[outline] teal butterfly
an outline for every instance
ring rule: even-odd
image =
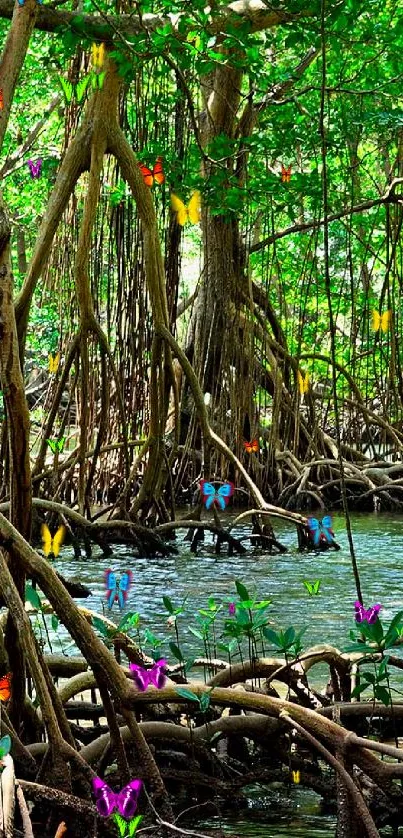
[[[94,90],[98,89],[102,89],[104,81],[106,75],[106,71],[105,71],[98,73],[97,73],[93,71],[91,73],[91,83],[92,87]]]
[[[9,735],[4,735],[0,740],[0,759],[1,759],[9,753],[11,748],[11,739]]]
[[[135,835],[136,831],[143,818],[142,814],[137,816],[128,821],[119,814],[116,811],[113,816],[119,830],[119,835],[123,838],[130,838]]]
[[[81,79],[75,86],[67,79],[61,76],[58,76],[58,80],[62,88],[66,101],[69,104],[74,97],[79,104],[82,101],[87,87],[90,81],[91,75],[89,74]]]
[[[64,446],[66,441],[66,437],[62,437],[58,440],[54,439],[46,439],[46,441],[49,445],[53,454],[56,454],[57,452],[62,453],[64,449]]]
[[[317,595],[321,592],[320,591],[321,580],[318,579],[311,583],[308,581],[304,580],[303,583],[308,592],[309,596]]]

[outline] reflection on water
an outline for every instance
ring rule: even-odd
[[[199,828],[214,829],[219,827],[225,835],[242,838],[295,838],[331,838],[335,833],[336,822],[334,816],[323,813],[318,796],[311,791],[293,787],[288,791],[282,788],[281,792],[260,787],[260,794],[264,797],[256,798],[256,789],[250,793],[249,809],[230,815],[226,814],[225,819],[211,819],[203,823]]]
[[[133,576],[126,610],[139,612],[144,620],[142,625],[165,640],[160,653],[172,660],[167,642],[175,639],[174,630],[167,627],[167,614],[162,603],[162,595],[167,593],[177,605],[187,596],[185,616],[178,621],[180,641],[185,653],[203,653],[200,642],[188,630],[198,609],[205,606],[208,596],[225,597],[234,595],[234,580],[239,579],[259,598],[273,601],[267,614],[277,627],[292,625],[298,630],[307,627],[303,640],[305,648],[317,643],[330,643],[342,649],[350,645],[349,632],[353,625],[355,589],[343,516],[334,515],[334,528],[341,551],[302,555],[298,553],[295,528],[277,520],[273,521],[276,535],[289,549],[289,553],[278,556],[261,555],[251,552],[243,556],[215,556],[208,533],[200,555],[190,554],[190,543],[183,540],[185,530],[178,537],[179,556],[158,559],[138,558],[125,546],[116,547],[112,557],[95,556],[90,560],[76,561],[68,547],[64,547],[54,567],[67,577],[79,580],[91,588],[92,596],[84,601],[85,606],[98,612],[105,608],[104,571],[110,567],[119,574],[128,567]],[[388,621],[403,605],[403,517],[388,515],[354,515],[352,519],[354,540],[365,605],[382,602],[381,619]],[[277,799],[272,797],[270,806],[262,811],[251,808],[247,817],[244,811],[224,821],[227,834],[259,838],[330,838],[334,833],[334,819],[321,813],[317,795],[299,788],[291,792],[286,807],[284,791]],[[60,625],[53,651],[60,651],[60,639],[66,652],[72,653],[64,627]],[[321,591],[319,596],[309,597],[302,580],[313,581],[320,578]],[[117,624],[121,616],[116,603],[109,615]],[[327,670],[319,667],[314,670],[316,679],[322,679]],[[246,535],[250,530],[245,526],[242,531]]]

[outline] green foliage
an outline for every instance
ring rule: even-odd
[[[291,652],[294,657],[298,657],[301,653],[303,648],[301,641],[301,639],[307,628],[304,628],[298,632],[291,626],[284,631],[275,632],[275,631],[269,628],[264,628],[263,633],[267,640],[286,655]]]

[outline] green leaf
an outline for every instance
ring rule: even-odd
[[[236,580],[235,579],[235,584],[237,592],[242,602],[250,600],[250,597],[248,592],[246,588],[240,581]]]
[[[105,625],[104,621],[99,618],[94,616],[92,619],[92,623],[94,627],[95,628],[105,637],[109,638],[110,636],[110,632],[109,628]]]
[[[186,699],[200,703],[199,698],[198,696],[189,689],[182,687],[175,687],[175,692],[179,694],[182,697]]]
[[[27,584],[25,590],[25,599],[35,608],[40,611],[42,611],[42,606],[40,598],[37,592],[31,585]]]
[[[358,684],[353,690],[351,694],[354,697],[359,697],[363,691],[364,691],[368,688],[368,684]]]
[[[117,632],[122,632],[132,627],[136,627],[140,620],[140,616],[138,612],[129,613],[122,619],[117,628]]]
[[[51,617],[51,621],[52,629],[56,632],[59,626],[59,620],[57,616],[58,615],[52,614]]]
[[[190,658],[185,660],[184,671],[187,674],[189,670],[190,671],[193,666],[195,662],[195,660],[194,658]]]
[[[274,645],[279,648],[283,647],[282,646],[282,643],[279,635],[273,630],[269,628],[264,628],[263,633],[267,640]]]
[[[375,684],[376,682],[376,677],[373,673],[366,671],[361,673],[361,677],[366,679],[367,682],[371,684]]]
[[[181,651],[176,643],[170,641],[169,646],[171,651],[174,656],[178,661],[183,662],[184,659]]]
[[[374,690],[374,694],[376,698],[380,701],[386,706],[390,706],[391,700],[390,693],[386,687],[377,685]]]
[[[205,713],[208,709],[210,705],[210,693],[203,693],[200,697],[199,704],[200,702],[200,708],[203,713]]]
[[[204,639],[204,635],[199,630],[192,628],[194,627],[189,627],[189,632],[199,639],[199,640],[203,640]]]
[[[169,596],[165,595],[161,598],[163,599],[163,603],[166,609],[170,615],[173,615],[175,610],[172,601]]]

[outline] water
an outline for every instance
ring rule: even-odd
[[[324,642],[343,650],[350,645],[349,632],[354,626],[354,602],[356,594],[343,516],[334,514],[334,531],[342,550],[299,555],[295,527],[279,520],[273,521],[277,538],[290,549],[287,554],[271,556],[252,552],[242,556],[214,555],[209,533],[198,557],[190,554],[190,542],[184,541],[185,531],[181,531],[176,542],[180,552],[177,556],[152,559],[138,557],[126,546],[117,546],[109,559],[95,554],[91,560],[76,561],[67,546],[53,566],[67,577],[79,580],[91,588],[93,594],[82,604],[100,613],[105,607],[104,571],[113,568],[118,575],[129,567],[133,575],[127,610],[140,612],[143,628],[147,627],[164,642],[160,649],[170,662],[174,662],[168,643],[176,640],[173,628],[167,627],[167,613],[162,603],[162,595],[167,594],[177,606],[187,597],[184,616],[179,618],[178,626],[181,648],[186,655],[203,655],[202,644],[188,630],[198,609],[206,607],[208,597],[237,599],[233,580],[240,579],[258,599],[270,599],[272,603],[267,614],[276,629],[292,625],[298,630],[308,627],[303,637],[304,648]],[[382,603],[381,620],[388,622],[403,605],[403,518],[389,514],[375,515],[352,514],[352,526],[365,606]],[[218,822],[212,819],[204,824],[206,828],[220,825],[229,835],[255,838],[328,838],[334,834],[335,817],[323,812],[320,800],[313,792],[294,787],[287,793],[261,787],[258,800],[250,798],[250,808]],[[60,640],[65,652],[72,653],[64,627],[60,624],[53,651],[60,652]],[[320,596],[309,597],[303,584],[303,580],[321,579]],[[311,683],[324,686],[328,670],[319,666],[310,672]],[[116,603],[108,616],[118,624],[121,616]],[[233,533],[236,537],[251,531],[245,526]],[[401,686],[399,672],[395,682]],[[277,654],[267,649],[265,654]],[[219,651],[218,656],[225,657],[225,653]]]
[[[105,607],[104,571],[108,568],[114,569],[118,575],[129,567],[133,576],[126,610],[140,612],[143,627],[148,626],[156,635],[167,639],[161,650],[169,656],[168,642],[175,639],[173,630],[167,627],[167,613],[162,603],[162,595],[167,594],[177,606],[187,597],[184,617],[178,620],[180,639],[186,653],[197,654],[202,652],[200,643],[188,630],[198,609],[206,607],[208,597],[237,599],[234,580],[240,579],[258,599],[270,599],[272,603],[267,613],[275,628],[293,625],[297,630],[308,627],[303,639],[305,648],[317,643],[328,643],[342,649],[350,644],[349,631],[354,625],[354,602],[356,594],[343,517],[334,515],[334,529],[341,551],[298,554],[295,528],[278,520],[274,524],[277,538],[290,549],[288,553],[273,556],[251,552],[242,556],[214,555],[213,548],[208,552],[209,536],[197,557],[190,553],[190,543],[182,540],[186,531],[181,531],[177,544],[179,555],[152,559],[135,556],[127,546],[115,546],[113,556],[106,558],[98,554],[89,561],[84,557],[80,563],[74,559],[71,548],[65,547],[54,565],[63,575],[80,581],[89,586],[93,594],[81,604],[100,613]],[[354,541],[365,605],[382,602],[381,620],[387,622],[403,605],[403,519],[397,516],[385,515],[352,515]],[[321,579],[320,595],[309,597],[303,583],[304,579],[311,581]],[[121,615],[116,602],[108,617],[118,623]],[[250,529],[246,525],[236,535],[249,533]],[[63,627],[59,626],[59,635],[63,635]]]

